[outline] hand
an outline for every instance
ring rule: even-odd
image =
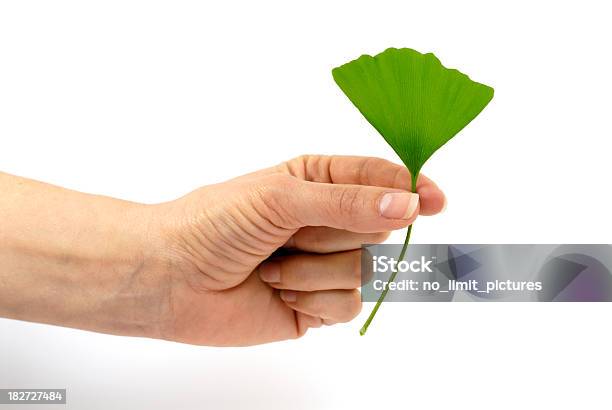
[[[405,168],[376,158],[306,156],[223,183],[204,187],[175,201],[157,205],[145,205],[77,192],[0,173],[0,308],[0,317],[33,321],[123,335],[154,337],[195,344],[228,346],[249,345],[299,337],[312,327],[349,321],[360,311],[360,245],[384,241],[391,230],[403,228],[412,223],[418,214],[431,215],[443,209],[445,198],[438,188],[424,176],[418,180],[417,195],[405,191],[411,178]]]
[[[404,167],[377,158],[304,156],[267,169],[219,184],[204,187],[178,200],[153,207],[150,229],[159,238],[153,256],[142,265],[164,277],[165,296],[161,305],[155,336],[182,342],[209,345],[249,345],[299,337],[309,328],[349,321],[360,312],[360,244],[382,242],[388,237],[389,231],[406,227],[420,214],[431,215],[443,210],[445,198],[436,185],[424,176],[419,178],[416,195],[404,190],[410,185],[410,175]],[[292,251],[284,256],[274,254],[279,249]]]

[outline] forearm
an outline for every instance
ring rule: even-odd
[[[164,279],[159,275],[154,275],[145,267],[151,239],[148,234],[149,214],[147,206],[104,197],[85,194],[18,177],[0,173],[0,316],[10,318],[54,324],[118,334],[149,335],[155,332],[155,324],[159,317],[157,311],[164,293]]]

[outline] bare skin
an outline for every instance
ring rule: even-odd
[[[435,184],[424,176],[419,179],[416,196],[405,190],[411,178],[405,168],[379,158],[305,156],[216,185],[205,186],[177,200],[161,204],[147,205],[81,193],[22,178],[0,173],[0,316],[122,335],[150,337],[202,345],[243,346],[301,337],[309,328],[349,321],[361,310],[359,261],[361,244],[383,242],[390,231],[408,226],[419,215],[433,215],[444,209],[445,197]]]

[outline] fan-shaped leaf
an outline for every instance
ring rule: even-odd
[[[454,69],[445,68],[433,54],[423,54],[408,48],[390,48],[375,56],[364,55],[331,71],[335,81],[351,101],[391,146],[415,177],[432,154],[455,135],[480,113],[493,97],[493,88],[473,81],[466,75]]]
[[[341,89],[365,117],[392,147],[412,174],[411,189],[415,192],[417,178],[422,167],[432,154],[460,131],[481,112],[493,97],[493,88],[473,81],[469,77],[454,69],[445,68],[433,54],[423,54],[408,48],[398,49],[390,48],[373,57],[366,55],[332,70],[333,77]],[[389,288],[383,290],[371,313],[359,333],[364,335],[385,298]],[[403,261],[410,239],[413,225],[409,225],[399,259]],[[397,274],[395,269],[388,281],[393,282]]]

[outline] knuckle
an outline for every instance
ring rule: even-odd
[[[290,160],[289,162],[293,163],[297,165],[303,165],[307,164],[309,160],[316,156],[309,154],[303,154],[298,156],[297,156]]]
[[[359,167],[359,181],[365,185],[369,185],[370,181],[369,175],[370,175],[372,165],[374,158],[372,157],[365,157],[360,161],[361,163]]]
[[[303,154],[298,156],[297,156],[290,160],[290,162],[303,163],[307,163],[305,162],[309,161],[307,160],[313,156],[309,154]]]
[[[308,154],[304,154],[293,158],[285,162],[284,164],[290,175],[297,177],[304,180],[309,180],[309,173],[308,171],[313,161],[316,162],[323,158],[322,156]]]
[[[260,200],[255,202],[261,206],[255,206],[255,210],[263,217],[277,227],[286,228],[294,228],[299,222],[293,214],[286,194],[294,190],[298,181],[293,177],[289,175],[280,173],[266,176],[261,180],[257,190],[257,196]]]
[[[326,182],[324,183],[332,182],[331,173],[331,168],[333,160],[333,157],[322,155],[302,155],[293,160],[292,168],[294,169],[294,175],[299,177],[304,180],[314,182]]]

